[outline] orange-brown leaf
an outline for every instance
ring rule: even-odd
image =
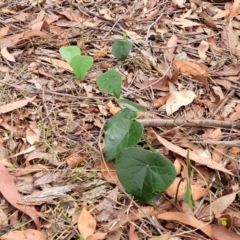
[[[81,212],[78,219],[78,229],[81,235],[84,239],[86,239],[93,234],[94,234],[96,227],[96,221],[92,215],[87,211],[85,207],[84,207]]]
[[[115,167],[110,163],[105,162],[104,160],[101,160],[101,172],[103,177],[106,181],[110,183],[115,184],[119,183],[119,181],[116,171]]]
[[[202,75],[207,76],[208,74],[206,67],[198,63],[192,62],[187,61],[173,60],[172,64],[178,71],[185,75],[191,75],[193,76],[198,75]]]
[[[35,223],[38,229],[40,229],[40,224],[38,216],[36,209],[32,206],[30,206],[22,205],[18,204],[18,199],[22,198],[22,195],[19,193],[13,180],[12,177],[7,170],[1,163],[0,166],[0,191],[7,201],[13,206],[29,216]]]
[[[174,221],[177,221],[182,223],[193,227],[197,229],[199,229],[212,239],[213,234],[211,225],[205,222],[203,222],[197,219],[193,216],[186,213],[180,212],[164,212],[166,213],[162,213],[157,216],[158,219]]]
[[[41,232],[33,229],[26,229],[28,230],[20,231],[16,231],[10,232],[0,238],[3,240],[17,240],[15,239],[24,240],[45,240],[47,239],[45,235]]]

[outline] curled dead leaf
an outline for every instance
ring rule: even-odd
[[[165,105],[167,101],[172,94],[170,94],[172,93],[168,94],[159,98],[158,99],[154,101],[154,106],[155,108],[159,108],[164,105]]]
[[[103,160],[101,160],[101,172],[104,179],[108,182],[114,184],[120,184],[116,171],[115,167],[110,163],[106,162]]]
[[[7,47],[6,49],[5,47],[1,49],[1,53],[3,57],[7,60],[11,62],[15,62],[15,60],[14,56],[9,53],[7,49]]]
[[[107,105],[111,114],[114,115],[119,111],[122,109],[118,107],[117,107],[113,104],[111,100],[107,103]]]

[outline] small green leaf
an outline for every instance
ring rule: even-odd
[[[144,204],[148,202],[154,198],[158,193],[163,191],[170,186],[170,185],[174,180],[176,176],[175,168],[171,161],[164,157],[156,153],[151,152],[144,149],[136,148],[126,148],[121,151],[117,157],[115,164],[118,177],[122,185],[126,191],[136,197],[140,202]]]
[[[78,80],[81,80],[83,77],[92,66],[93,64],[93,58],[89,56],[75,56],[72,60],[70,66],[72,67],[73,71],[76,76]]]
[[[129,54],[131,50],[132,45],[130,41],[126,40],[117,40],[113,43],[112,48],[112,52],[115,57],[119,60],[123,60],[126,59]]]
[[[120,97],[122,81],[120,73],[115,70],[111,69],[102,74],[98,76],[96,81],[97,85],[101,91],[105,92],[118,98]]]
[[[129,120],[125,118],[117,118],[113,120],[115,121],[109,121],[107,124],[104,139],[105,156],[107,161],[109,161],[115,158],[119,153],[122,149],[129,147],[135,146],[138,141],[140,140],[143,133],[143,126],[141,123],[131,120]]]
[[[189,205],[189,207],[194,208],[195,208],[195,203],[192,196],[191,185],[190,181],[191,173],[191,166],[189,156],[189,151],[187,151],[187,156],[186,160],[187,164],[187,172],[188,170],[187,178],[187,182],[184,194],[182,195],[182,199]]]
[[[79,56],[81,55],[81,51],[79,47],[75,46],[64,46],[59,49],[59,50],[61,57],[65,60],[70,64],[72,60],[75,56]]]
[[[127,99],[118,99],[117,102],[122,105],[131,110],[131,111],[140,112],[145,112],[146,110],[147,109],[143,107],[138,105],[131,101]]]

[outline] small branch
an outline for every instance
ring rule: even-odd
[[[211,117],[212,117],[219,113],[219,112],[224,106],[228,101],[234,94],[235,93],[235,89],[232,89],[229,93],[223,100],[221,103],[214,111],[211,115]]]
[[[220,141],[210,140],[204,139],[201,141],[191,141],[195,143],[209,144],[214,145],[218,145],[219,147],[219,145],[228,147],[239,146],[240,146],[240,140]]]
[[[172,120],[152,119],[137,119],[137,121],[141,123],[146,127],[174,127],[178,126],[191,127],[213,127],[229,129],[233,129],[240,130],[240,122],[231,122],[212,120]]]

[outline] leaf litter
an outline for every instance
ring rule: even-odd
[[[54,1],[54,6],[48,1],[39,2],[13,1],[0,4],[0,11],[3,16],[0,29],[1,60],[0,73],[1,77],[0,132],[1,157],[0,162],[1,170],[0,189],[2,196],[0,233],[2,239],[77,239],[81,236],[87,239],[190,239],[239,239],[239,180],[239,121],[240,117],[239,66],[239,0],[212,3],[201,1],[164,1],[148,0],[140,2],[130,1],[119,2],[100,0],[95,2],[81,1]],[[125,192],[119,182],[114,165],[105,162],[99,154],[102,150],[102,130],[104,123],[122,107],[112,98],[100,92],[96,85],[96,78],[102,71],[116,68],[121,72],[123,83],[123,96],[147,108],[147,112],[139,114],[139,121],[149,122],[144,135],[155,149],[176,164],[178,175],[174,182],[164,193],[160,194],[152,206],[142,206]],[[80,47],[83,55],[93,56],[96,61],[93,68],[80,83],[74,79],[72,67],[59,56],[59,47],[74,45]],[[116,61],[111,54],[112,45],[124,32],[133,45],[130,55],[125,61]],[[192,194],[197,209],[191,209],[185,206],[182,199],[186,186],[186,163],[187,149],[190,149],[191,171],[190,179]],[[194,126],[190,121],[199,121]],[[226,128],[218,122],[228,124]],[[172,121],[171,126],[167,125],[167,121]]]

